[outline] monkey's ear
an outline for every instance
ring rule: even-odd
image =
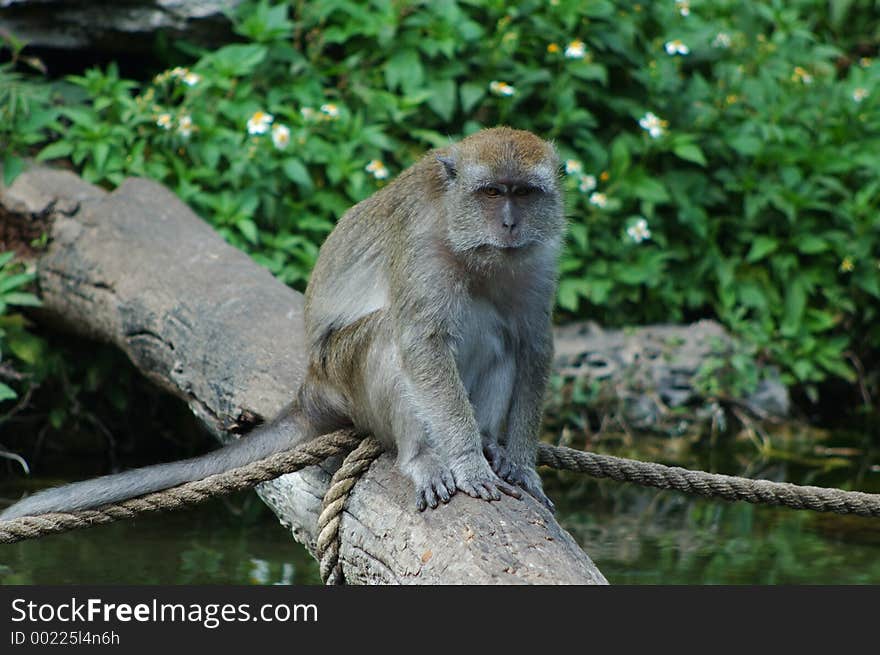
[[[452,154],[439,154],[435,156],[439,162],[443,165],[444,171],[449,181],[454,180],[457,175],[456,165],[455,160]]]

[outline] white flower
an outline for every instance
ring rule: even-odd
[[[330,119],[335,119],[339,117],[340,111],[337,105],[332,103],[326,103],[321,105],[320,110],[323,113]]]
[[[680,40],[676,38],[675,40],[669,41],[665,43],[664,47],[668,55],[688,55],[690,51],[689,47]]]
[[[640,243],[651,238],[651,233],[647,221],[642,217],[640,217],[627,228],[626,233],[631,240],[636,243]]]
[[[171,129],[173,123],[172,118],[170,113],[163,113],[158,116],[156,122],[157,126],[161,127],[167,130]]]
[[[592,175],[581,175],[579,180],[578,189],[583,193],[587,193],[591,191],[596,188],[597,184],[596,178]]]
[[[177,130],[180,135],[184,138],[188,138],[191,134],[193,130],[193,122],[191,116],[187,114],[182,116],[181,117],[178,122],[178,126]]]
[[[182,78],[183,83],[191,87],[196,85],[201,81],[201,77],[198,73],[188,72]]]
[[[495,95],[508,97],[515,95],[515,88],[506,82],[494,80],[496,81],[491,81],[489,87],[491,92],[495,94]]]
[[[566,174],[570,175],[577,174],[582,172],[582,164],[578,160],[570,159],[565,162],[565,170]]]
[[[715,37],[712,42],[712,46],[716,48],[721,48],[725,49],[731,47],[732,41],[730,35],[724,32],[719,32]]]
[[[647,112],[639,121],[639,125],[650,134],[651,137],[655,139],[660,137],[665,133],[665,129],[669,122],[661,119],[651,112]]]
[[[286,148],[290,141],[290,131],[288,127],[282,124],[275,124],[272,128],[272,140],[276,149],[282,150]]]
[[[584,42],[580,40],[572,40],[567,46],[563,55],[567,58],[578,59],[583,59],[586,54],[586,46]]]
[[[389,172],[382,161],[377,159],[372,160],[366,165],[365,170],[373,175],[377,179],[385,179],[389,176]]]
[[[686,17],[690,15],[690,4],[689,0],[676,0],[675,5],[681,16]]]
[[[257,135],[266,133],[274,119],[272,115],[262,111],[263,110],[257,110],[247,122],[247,130],[250,135]]]
[[[852,98],[856,103],[860,103],[870,95],[869,91],[866,88],[861,87],[855,88],[852,93]]]
[[[600,208],[603,208],[607,205],[608,199],[605,193],[595,192],[590,195],[589,200],[590,203]]]

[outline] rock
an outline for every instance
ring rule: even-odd
[[[0,31],[7,31],[32,46],[65,50],[85,49],[110,53],[148,52],[154,47],[156,33],[163,31],[173,38],[184,36],[189,41],[206,45],[217,44],[230,38],[231,30],[224,12],[240,4],[241,0],[132,0],[125,2],[106,2],[83,0],[0,0]]]
[[[576,323],[557,328],[555,332],[555,370],[565,381],[589,390],[591,409],[599,413],[614,413],[630,427],[668,432],[678,432],[723,424],[727,419],[719,402],[744,408],[760,419],[777,419],[786,417],[790,410],[789,394],[776,369],[759,365],[754,357],[716,321],[704,320],[688,325],[659,325],[616,330],[604,329],[593,323]],[[758,384],[750,391],[740,390],[744,376],[727,365],[734,354],[751,358],[749,364],[758,374]],[[707,389],[712,374],[719,383]]]

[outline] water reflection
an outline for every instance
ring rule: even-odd
[[[880,520],[711,501],[608,481],[598,481],[576,475],[544,471],[547,489],[558,505],[558,518],[592,557],[611,583],[621,584],[774,584],[787,583],[880,584]],[[164,514],[2,547],[0,551],[0,584],[96,583],[153,584],[320,584],[317,564],[253,495],[241,494],[229,500],[210,503],[189,511]],[[646,437],[603,440],[596,448],[604,452],[726,473],[880,492],[880,474],[876,440],[863,434],[791,441],[776,435],[769,449],[758,453],[753,444],[732,442],[703,447]]]

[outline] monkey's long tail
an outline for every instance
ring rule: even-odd
[[[58,511],[64,512],[94,508],[175,486],[239,467],[292,447],[308,438],[302,425],[300,412],[286,411],[275,421],[259,427],[250,434],[222,448],[191,459],[149,466],[41,491],[0,512],[0,520]]]

